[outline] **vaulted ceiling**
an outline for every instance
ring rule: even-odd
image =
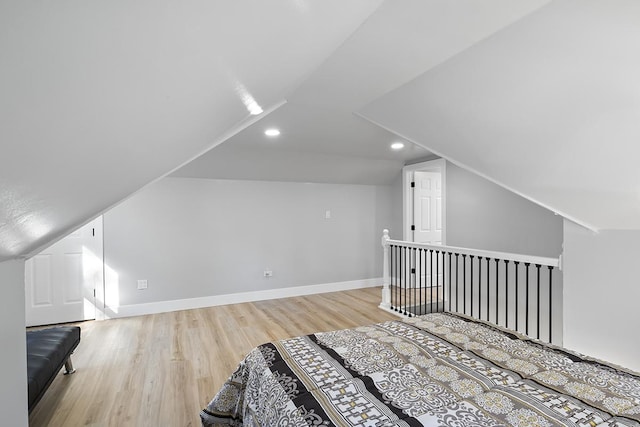
[[[0,3],[0,98],[2,155],[0,161],[0,260],[27,254],[65,234],[152,181],[210,149],[259,117],[249,114],[261,108],[265,115],[311,74],[379,5],[381,1],[359,0],[288,1],[130,0],[61,0],[53,2],[10,0]]]
[[[634,0],[401,0],[273,0],[199,1],[139,0],[30,2],[9,0],[0,4],[0,149],[0,260],[28,254],[60,237],[159,177],[174,172],[174,176],[360,183],[389,183],[404,164],[438,154],[592,228],[640,228],[640,173],[637,169],[640,106],[639,7]],[[279,139],[266,139],[262,132],[268,126],[278,126],[282,133]],[[388,145],[399,137],[408,145],[404,151],[390,152]]]
[[[515,2],[507,0],[404,0],[384,2],[313,73],[287,96],[285,105],[190,164],[175,172],[173,176],[369,184],[387,184],[397,177],[405,163],[433,157],[423,144],[414,144],[354,114],[375,99],[461,52],[545,4],[549,0],[528,0]],[[268,138],[262,133],[269,127],[278,127],[282,132],[279,138]],[[390,143],[401,139],[407,146],[397,153],[389,149]]]
[[[476,172],[592,230],[611,229],[640,229],[640,221],[640,74],[640,2],[632,0],[564,0],[553,2],[432,69],[362,109],[361,114],[376,123],[426,147],[466,168]]]

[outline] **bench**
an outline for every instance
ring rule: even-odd
[[[65,375],[75,372],[70,357],[80,341],[80,327],[73,326],[69,327],[58,327],[26,332],[27,353],[28,399],[29,413],[40,400],[63,366],[65,366]]]

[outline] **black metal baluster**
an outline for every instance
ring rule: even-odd
[[[427,313],[426,306],[426,297],[427,293],[426,286],[427,286],[426,281],[426,277],[425,275],[424,284],[424,295],[425,293],[424,301],[420,303],[424,306],[423,311],[424,315],[425,314]],[[428,267],[428,265],[426,255],[427,251],[426,248],[423,253],[423,258],[424,256],[423,263],[423,269],[425,269],[421,271],[427,271]],[[421,274],[421,281],[422,279],[422,272]]]
[[[490,322],[490,262],[491,258],[487,257],[486,260],[487,271],[486,274],[487,295],[486,302],[487,300],[486,307],[487,307],[486,314],[487,318],[485,319]]]
[[[426,272],[429,268],[427,256],[427,250],[426,248],[423,254],[424,258],[423,268],[424,268],[423,272],[425,273],[424,276],[424,300],[423,302],[424,308],[423,310],[424,314],[428,314],[426,302],[427,300],[427,289]],[[421,275],[422,277],[422,272]]]
[[[417,255],[418,253],[417,248],[412,248],[411,252],[412,252],[413,261],[412,264],[413,266],[411,271],[412,275],[411,274],[412,282],[412,290],[413,294],[412,307],[414,313],[416,311],[415,307],[417,296],[417,291],[418,281],[416,277],[417,267]],[[409,313],[409,317],[411,317],[413,313],[410,309]]]
[[[393,268],[391,274],[391,280],[393,285],[392,294],[392,309],[397,312],[397,306],[396,302],[397,294],[397,265],[396,252],[395,245],[391,245],[391,257],[393,261],[392,264]]]
[[[451,312],[452,300],[452,253],[448,251],[449,259],[449,312]]]
[[[398,246],[398,252],[397,256],[398,258],[398,270],[397,274],[398,276],[397,291],[398,297],[397,304],[398,312],[402,313],[402,279],[404,272],[402,265],[403,246]]]
[[[552,266],[548,266],[549,272],[549,343],[552,343],[552,322],[553,318],[552,307],[552,274],[553,268]]]
[[[499,259],[495,258],[495,267],[496,265],[495,272],[496,279],[495,282],[495,288],[496,292],[495,297],[495,324],[498,325],[499,323],[499,269]]]
[[[427,276],[429,272],[429,263],[427,255],[429,252],[429,250],[425,248],[424,253],[424,314],[429,314],[429,307],[427,307],[428,302],[428,298],[429,292],[427,288],[428,288],[429,284],[427,280]]]
[[[537,337],[539,340],[540,336],[540,270],[541,266],[540,264],[536,264],[537,274]]]
[[[474,298],[473,273],[473,264],[474,256],[470,254],[470,286],[471,290],[470,299],[470,312],[471,317],[473,317],[474,309],[474,303],[473,305]]]
[[[456,273],[456,312],[459,313],[459,262],[458,264],[459,258],[459,254],[455,253],[456,261],[456,269],[455,267]]]
[[[389,249],[389,256],[390,254],[389,261],[390,281],[391,291],[391,295],[390,308],[395,311],[394,304],[394,295],[395,291],[394,286],[394,261],[393,263],[394,257],[394,246],[390,244]]]
[[[526,271],[525,270],[526,278],[526,297],[525,304],[526,302],[525,313],[526,318],[525,327],[525,331],[526,335],[529,335],[529,271],[530,263],[525,263]]]
[[[478,319],[482,319],[482,282],[482,261],[483,257],[479,256],[478,259]]]
[[[397,304],[398,312],[401,313],[402,311],[402,279],[404,272],[402,265],[403,246],[398,246],[398,255],[397,253],[398,261],[398,273],[397,271],[398,277],[397,289],[398,297]]]
[[[508,266],[509,262],[508,260],[504,260],[505,266],[505,327],[508,328],[509,322],[509,312],[508,308],[509,300],[509,295],[508,288],[509,290],[508,271]]]
[[[418,304],[420,305],[416,309],[416,314],[423,314],[423,302],[422,304],[423,298],[422,296],[423,290],[422,274],[423,268],[423,250],[424,249],[420,248],[418,254],[418,261],[419,267],[417,270],[416,275],[419,285],[419,299]]]
[[[407,316],[406,308],[407,310],[407,255],[407,247],[405,246],[403,247],[404,259],[403,266],[404,272],[403,277],[404,275],[404,280],[402,288],[404,296],[404,305],[403,314]]]
[[[404,249],[404,260],[403,264],[404,268],[404,277],[402,289],[403,289],[403,296],[404,300],[403,307],[403,314],[407,316],[408,302],[408,294],[409,290],[408,285],[410,270],[410,248],[405,246]]]
[[[395,311],[400,311],[401,303],[400,287],[401,277],[401,247],[396,244],[395,248]]]
[[[463,271],[463,313],[467,315],[466,308],[466,287],[467,289],[466,282],[466,254],[462,254],[463,260],[463,267],[462,265]]]
[[[396,249],[396,311],[400,311],[401,301],[400,293],[401,271],[401,249],[399,245]]]
[[[402,270],[402,263],[401,259],[402,253],[402,249],[399,245],[396,248],[396,256],[397,260],[396,271],[396,292],[397,296],[396,301],[396,311],[401,312],[402,299],[401,298],[401,292]]]
[[[518,284],[519,270],[518,272],[519,267],[519,263],[518,261],[514,261],[515,269],[515,299],[516,303],[515,310],[515,325],[516,323],[515,330],[518,331],[519,329],[519,317],[518,313],[519,303],[519,293]]]
[[[400,246],[396,246],[396,311],[400,312],[402,303],[401,296],[401,288],[402,270],[401,268],[402,264],[401,260],[402,250]]]
[[[429,267],[427,265],[427,251],[426,249],[420,252],[420,313],[423,314],[427,312],[426,300],[427,296],[427,279],[422,280],[424,275],[422,273],[427,271]],[[424,290],[424,298],[422,296]]]
[[[436,251],[436,298],[437,304],[436,306],[437,312],[440,312],[439,299],[440,299],[439,290],[440,286],[439,285],[439,271],[440,255],[440,251]],[[443,309],[444,311],[444,307],[443,305]]]
[[[405,247],[404,272],[404,281],[403,285],[404,297],[404,315],[408,315],[407,308],[408,310],[408,299],[409,289],[408,285],[410,278],[410,259],[411,253],[409,247]]]
[[[409,291],[410,273],[410,266],[411,248],[405,246],[405,259],[404,263],[405,271],[404,283],[403,287],[404,293],[404,314],[408,316],[409,300],[409,295],[410,289]]]
[[[429,249],[429,258],[430,262],[429,263],[430,283],[429,296],[431,313],[434,313],[433,296],[433,249]],[[426,279],[426,274],[425,276],[425,281]]]

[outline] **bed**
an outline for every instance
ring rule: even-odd
[[[434,313],[361,327],[293,338],[261,345],[250,352],[201,413],[203,426],[437,426],[565,426],[640,427],[640,378],[634,373],[527,337],[459,314]]]

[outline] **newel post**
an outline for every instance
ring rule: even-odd
[[[384,229],[382,238],[381,243],[383,247],[383,282],[382,297],[382,301],[379,307],[386,310],[390,310],[391,306],[390,302],[391,300],[389,267],[390,263],[389,258],[389,245],[388,241],[390,240],[389,233],[389,229]]]

